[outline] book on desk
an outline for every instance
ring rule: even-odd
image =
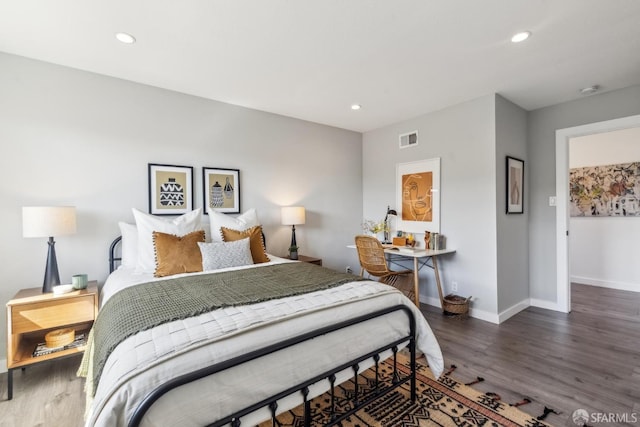
[[[422,248],[407,246],[402,246],[382,243],[382,245],[384,249],[388,249],[404,253],[414,253],[419,251],[423,251],[426,249]]]
[[[420,248],[410,247],[406,246],[408,247],[396,247],[400,253],[405,253],[412,254],[420,251],[424,251],[426,249]]]

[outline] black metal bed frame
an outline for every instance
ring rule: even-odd
[[[272,425],[277,426],[276,416],[279,400],[296,392],[300,393],[304,407],[304,426],[311,426],[312,411],[309,398],[309,386],[324,380],[328,381],[330,386],[331,402],[330,418],[324,426],[334,426],[380,397],[410,381],[411,401],[416,401],[415,318],[412,311],[405,305],[397,305],[316,330],[266,347],[198,370],[175,378],[160,386],[147,395],[135,411],[129,423],[129,427],[137,427],[150,407],[166,393],[178,387],[225,370],[259,358],[283,349],[356,324],[397,311],[404,311],[408,317],[410,328],[409,334],[357,358],[291,387],[271,397],[265,399],[216,421],[207,426],[217,427],[229,424],[234,427],[241,426],[241,417],[266,407],[271,411]],[[344,413],[336,414],[335,401],[336,373],[350,368],[354,371],[354,392],[352,408]],[[366,395],[360,395],[358,377],[359,363],[372,358],[374,363],[376,385],[374,391]],[[381,352],[389,349],[393,351],[393,381],[389,386],[380,387],[379,365]],[[401,376],[398,371],[396,358],[399,345],[408,342],[411,371],[409,375]]]
[[[416,398],[416,321],[412,310],[404,305],[395,305],[390,307],[350,319],[293,337],[219,363],[207,366],[175,378],[161,385],[147,395],[135,410],[129,422],[128,427],[138,427],[147,412],[157,400],[167,393],[174,389],[192,382],[257,359],[284,349],[357,324],[396,312],[403,312],[407,315],[409,333],[365,354],[322,373],[216,421],[207,427],[217,427],[229,424],[233,427],[240,427],[241,418],[257,410],[268,408],[271,413],[272,426],[277,426],[276,416],[278,408],[278,401],[299,392],[304,409],[304,425],[308,427],[312,426],[312,410],[309,395],[309,386],[324,381],[328,382],[331,399],[331,406],[329,418],[323,425],[328,426],[336,425],[375,400],[408,382],[410,383],[411,399],[414,403]],[[353,372],[354,391],[351,408],[343,413],[336,413],[336,374],[350,368]],[[370,359],[374,360],[375,386],[370,393],[360,392],[358,378],[361,374],[359,364]],[[381,353],[389,350],[393,353],[393,371],[391,384],[383,386],[380,381],[379,365]],[[410,354],[410,374],[402,376],[398,371],[397,362],[398,348],[406,343]],[[122,237],[118,237],[111,243],[109,256],[110,270],[114,271],[115,263],[121,260],[115,256],[115,250]]]
[[[122,236],[118,236],[117,238],[113,240],[110,246],[109,251],[109,272],[111,273],[115,270],[115,266],[116,262],[121,262],[122,260],[121,256],[116,256],[116,249],[121,241],[122,240]]]

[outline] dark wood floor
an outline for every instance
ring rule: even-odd
[[[472,386],[478,390],[496,392],[506,403],[515,403],[528,396],[533,402],[519,408],[535,416],[542,414],[545,406],[561,413],[549,415],[545,420],[556,426],[574,426],[570,415],[579,408],[592,412],[612,413],[636,415],[638,423],[598,423],[593,426],[640,425],[640,294],[580,285],[573,285],[573,312],[567,315],[531,307],[498,326],[472,318],[462,319],[444,317],[438,308],[423,305],[423,311],[439,341],[448,367],[452,364],[458,366],[452,375],[463,382],[470,382],[480,375],[486,381]],[[74,375],[80,360],[75,357],[28,368],[25,372],[17,371],[14,376],[14,399],[6,402],[6,374],[0,374],[0,426],[81,426],[84,403],[82,390],[83,382]]]
[[[533,402],[519,408],[535,416],[543,414],[545,406],[561,414],[549,414],[545,420],[556,426],[574,425],[570,417],[576,409],[585,409],[590,413],[595,412],[623,414],[630,422],[604,423],[599,425],[640,425],[640,293],[614,290],[583,285],[572,285],[572,313],[566,314],[535,308],[528,308],[500,325],[496,325],[470,318],[464,319],[444,317],[439,309],[423,305],[423,312],[439,340],[447,366],[454,364],[457,368],[452,375],[464,382],[473,381],[478,375],[486,381],[472,386],[479,390],[498,393],[506,403],[515,403],[528,396]]]

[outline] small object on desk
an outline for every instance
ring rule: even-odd
[[[52,288],[53,292],[54,295],[58,295],[68,293],[74,290],[74,286],[70,284],[62,284],[64,285],[59,285],[55,286]]]
[[[399,252],[404,253],[416,253],[414,252],[421,250],[416,248],[408,246],[404,246],[406,247],[400,247],[398,248]]]
[[[396,246],[406,246],[407,242],[407,239],[403,237],[394,237],[393,240],[393,245]]]
[[[408,233],[410,234],[407,234],[407,241],[406,245],[411,247],[415,246],[415,241],[414,236],[412,233]]]
[[[431,244],[430,248],[436,250],[443,250],[445,249],[446,243],[445,236],[441,234],[437,233],[431,233]]]

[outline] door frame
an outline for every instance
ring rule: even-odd
[[[557,259],[556,263],[557,277],[557,310],[567,313],[571,312],[571,293],[569,263],[569,189],[569,143],[572,138],[594,134],[636,127],[640,127],[640,115],[626,117],[556,130],[556,199],[557,203],[556,212],[556,247]]]

